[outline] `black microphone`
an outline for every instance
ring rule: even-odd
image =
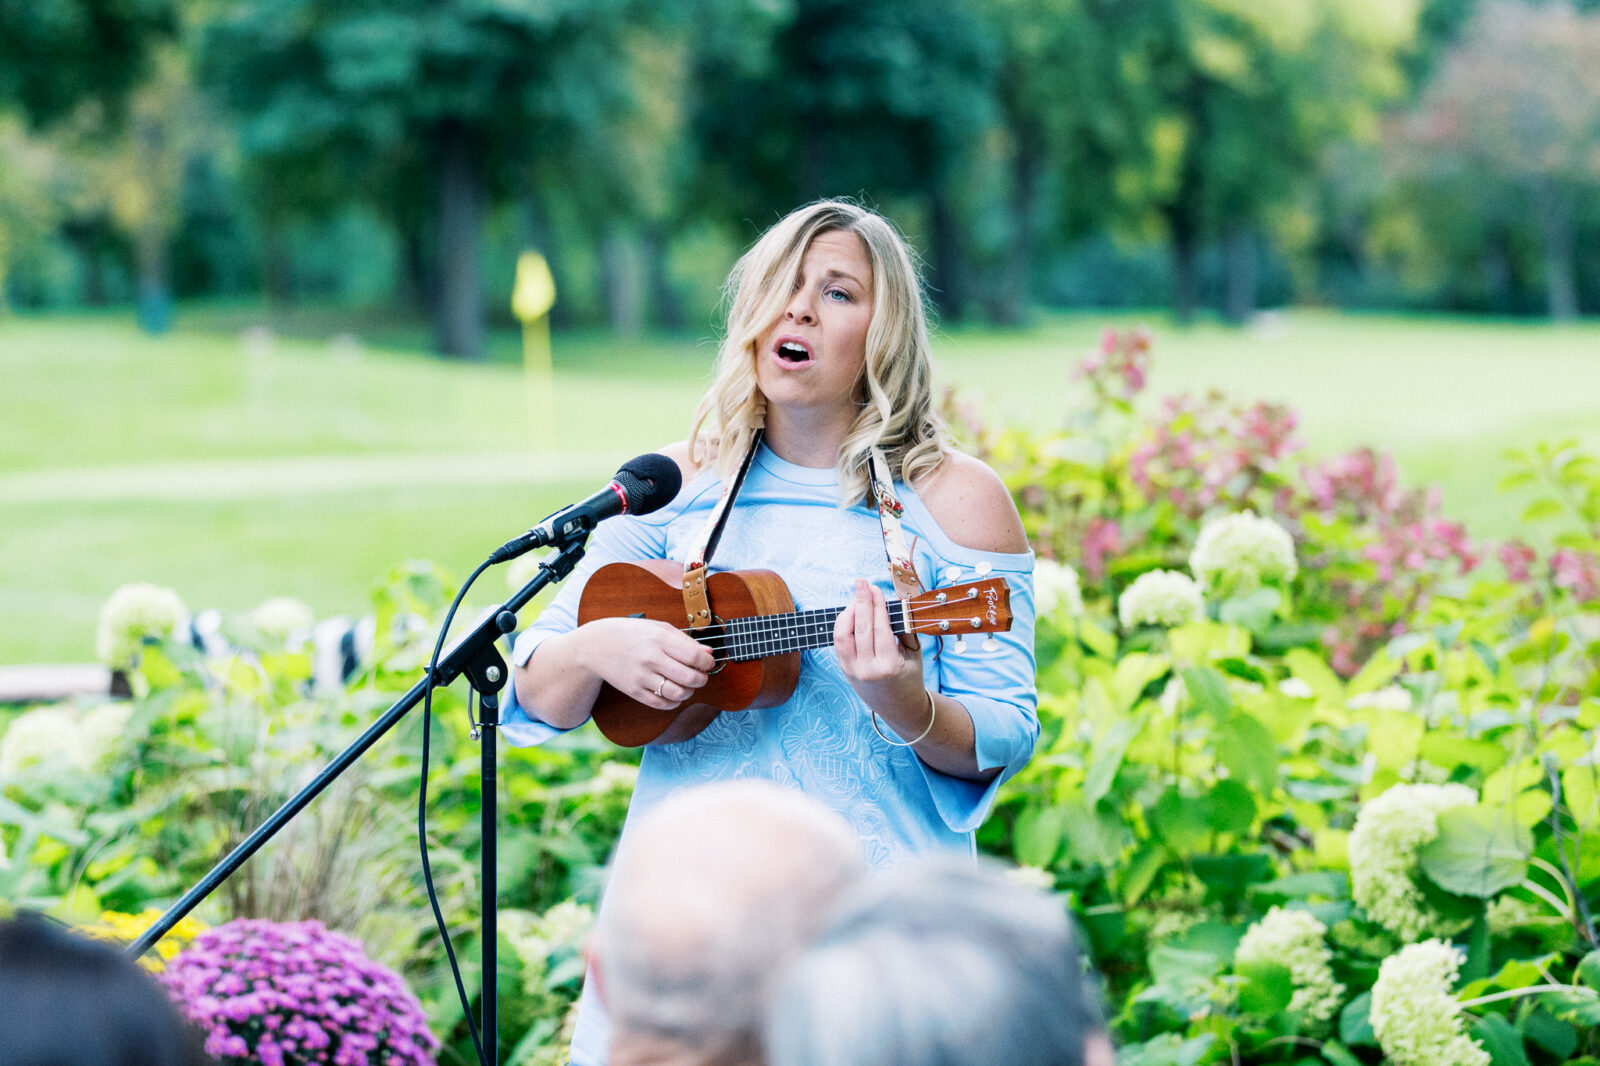
[[[496,549],[488,559],[491,565],[508,561],[536,548],[568,542],[588,535],[601,520],[621,514],[641,515],[655,511],[669,502],[677,495],[682,483],[681,471],[673,460],[658,453],[648,453],[637,457],[624,464],[606,486],[586,499],[556,512],[525,533]]]

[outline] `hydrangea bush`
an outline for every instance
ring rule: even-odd
[[[1148,416],[1136,404],[1150,364],[1150,337],[1111,334],[1082,369],[1090,406],[1067,412],[1060,433],[997,432],[950,410],[1012,487],[1035,551],[1080,575],[1081,610],[1041,612],[1038,641],[1041,736],[1035,759],[1003,788],[979,845],[1047,875],[1074,909],[1106,986],[1121,1063],[1219,1063],[1600,1066],[1600,587],[1600,467],[1566,444],[1513,455],[1506,490],[1524,494],[1528,530],[1549,529],[1544,539],[1484,545],[1443,514],[1438,493],[1405,485],[1389,457],[1364,449],[1310,464],[1299,459],[1294,412],[1268,404],[1240,405],[1218,395],[1161,401]]]
[[[377,638],[372,664],[344,690],[312,688],[309,651],[293,649],[307,614],[292,604],[222,615],[219,624],[234,653],[205,657],[183,639],[140,638],[133,699],[106,707],[59,704],[0,717],[0,900],[23,900],[82,926],[103,927],[102,912],[159,913],[413,685],[432,645],[431,632],[455,588],[445,575],[426,564],[408,564],[387,574],[374,593]],[[357,762],[203,904],[196,916],[212,926],[234,919],[315,920],[358,936],[374,959],[403,975],[417,994],[445,1061],[470,1061],[473,1044],[416,871],[415,817],[422,716],[414,713]],[[540,915],[576,895],[594,900],[635,779],[637,756],[582,733],[536,749],[503,749],[500,881],[506,899]],[[429,823],[434,878],[445,913],[469,921],[477,912],[478,796],[477,759],[460,685],[435,694]],[[542,1045],[557,1046],[580,976],[567,961],[578,953],[553,928],[547,990],[509,976],[499,993],[508,1042],[539,1031],[518,1061],[537,1062]],[[122,918],[109,935],[125,936],[134,919]],[[518,958],[508,942],[501,960]]]
[[[267,1066],[359,1066],[378,1061],[393,1066],[431,1066],[440,1041],[430,1032],[422,1006],[396,973],[368,958],[360,944],[315,922],[282,923],[242,919],[203,933],[168,963],[160,978],[181,1011],[204,1031],[206,1052],[226,1062],[257,1063]]]

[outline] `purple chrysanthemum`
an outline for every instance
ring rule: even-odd
[[[285,1066],[431,1066],[439,1042],[428,1028],[420,1003],[396,973],[368,958],[358,941],[326,929],[318,922],[280,923],[262,920],[238,920],[203,933],[170,962],[160,978],[183,1013],[206,1032],[206,1051],[225,1062]]]

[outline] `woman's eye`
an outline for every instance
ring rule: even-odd
[[[848,302],[851,298],[849,293],[844,290],[835,288],[827,291],[827,296],[831,299],[842,302]]]

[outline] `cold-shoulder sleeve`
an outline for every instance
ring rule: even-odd
[[[958,546],[945,537],[919,500],[907,501],[908,510],[918,510],[919,542],[913,553],[924,584],[930,589],[987,577],[1003,579],[1009,588],[1012,623],[1008,632],[965,638],[963,652],[954,637],[926,638],[923,650],[925,679],[942,694],[959,702],[972,718],[976,759],[979,770],[1000,770],[987,784],[951,776],[919,762],[939,815],[954,832],[972,832],[982,823],[1001,784],[1023,767],[1031,756],[1039,733],[1034,648],[1033,554],[989,552]]]
[[[682,510],[689,493],[685,492],[674,504],[645,517],[620,516],[598,524],[585,555],[537,619],[520,633],[512,646],[512,666],[524,666],[544,640],[575,629],[579,600],[588,578],[600,567],[614,561],[664,558],[666,545],[666,523]],[[511,745],[522,747],[541,744],[570,730],[556,728],[529,714],[518,701],[514,684],[508,684],[501,710],[501,733]]]

